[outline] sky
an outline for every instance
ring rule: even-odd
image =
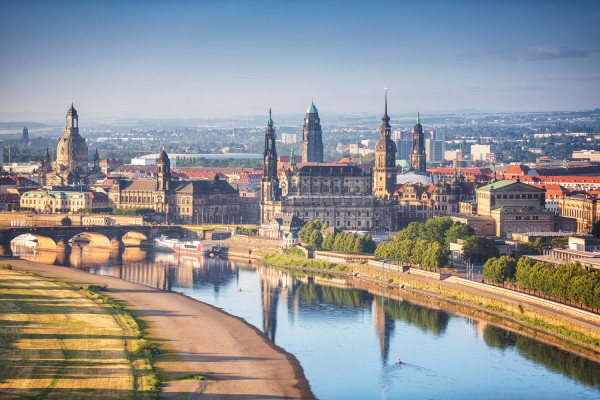
[[[303,115],[312,98],[321,112],[344,115],[382,113],[384,86],[389,88],[389,114],[449,112],[480,111],[552,111],[600,108],[600,1],[509,0],[497,1],[432,0],[410,1],[309,1],[207,1],[132,1],[96,0],[63,1],[1,0],[0,5],[0,120],[63,117],[73,98],[81,118],[207,118],[266,114],[271,106],[275,115]]]

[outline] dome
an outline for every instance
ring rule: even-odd
[[[71,167],[76,170],[81,169],[82,174],[87,167],[88,159],[88,149],[84,138],[83,138],[76,132],[68,132],[58,141],[57,152],[57,163],[60,169],[64,170]]]
[[[314,104],[315,103],[311,101],[311,105],[309,106],[307,110],[307,114],[316,114],[319,112]]]
[[[76,117],[78,116],[76,109],[74,108],[73,101],[71,105],[71,106],[68,111],[67,114],[68,115]]]

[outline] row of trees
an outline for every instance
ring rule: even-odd
[[[437,270],[448,263],[448,253],[447,248],[438,242],[433,242],[420,239],[415,241],[408,239],[402,240],[395,240],[391,242],[385,242],[378,245],[375,251],[375,256],[380,258],[389,259],[398,259],[403,262],[421,266],[427,269]]]
[[[556,296],[576,302],[592,308],[600,308],[600,272],[596,271],[592,272],[584,269],[577,263],[570,263],[557,266],[553,264],[544,262],[536,262],[528,257],[523,257],[518,261],[515,277],[518,284],[522,287],[529,290],[535,290],[546,296]]]
[[[303,228],[299,231],[298,235],[302,243],[308,248],[316,250],[328,250],[352,253],[374,253],[376,246],[373,239],[370,235],[365,235],[361,236],[357,234],[343,232],[339,233],[331,232],[331,230],[327,231],[329,227],[328,224],[322,224],[318,219],[305,224]]]
[[[596,271],[591,272],[584,269],[577,263],[570,263],[558,265],[540,261],[536,262],[529,257],[521,257],[518,262],[513,258],[503,256],[499,258],[490,258],[483,267],[483,276],[494,283],[515,282],[523,288],[529,290],[534,290],[545,296],[555,296],[573,301],[592,308],[600,308],[600,272]]]

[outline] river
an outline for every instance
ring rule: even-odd
[[[515,399],[600,399],[600,364],[558,348],[478,319],[459,315],[440,304],[431,304],[379,289],[367,290],[353,288],[344,280],[304,274],[295,275],[273,268],[221,259],[149,252],[131,247],[116,253],[86,246],[74,246],[69,254],[39,251],[34,254],[28,249],[12,247],[16,256],[40,262],[86,269],[91,273],[109,275],[165,290],[177,291],[241,317],[265,333],[272,341],[296,356],[303,368],[315,395],[321,399]]]

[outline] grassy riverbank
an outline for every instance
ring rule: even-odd
[[[382,279],[380,270],[369,269],[368,267],[349,264],[338,264],[316,260],[308,260],[304,258],[277,254],[266,254],[263,261],[270,265],[287,269],[347,276],[352,275],[356,280],[364,282],[368,285],[382,285],[392,288],[403,286],[404,290],[462,306],[468,307],[479,312],[484,312],[491,316],[515,323],[532,331],[537,335],[544,335],[546,341],[558,344],[558,339],[570,344],[582,347],[586,356],[600,360],[600,329],[574,323],[567,318],[562,318],[551,312],[545,312],[539,308],[490,295],[487,293],[474,291],[448,284],[442,281],[434,282],[407,274],[390,271],[385,273]]]
[[[15,271],[5,265],[0,271],[0,358],[4,364],[0,371],[0,397],[4,399],[31,398],[63,399],[68,398],[105,399],[155,399],[158,392],[158,383],[151,361],[157,347],[145,338],[137,322],[120,304],[99,293],[101,287],[93,286],[82,288],[72,286],[28,273]]]

